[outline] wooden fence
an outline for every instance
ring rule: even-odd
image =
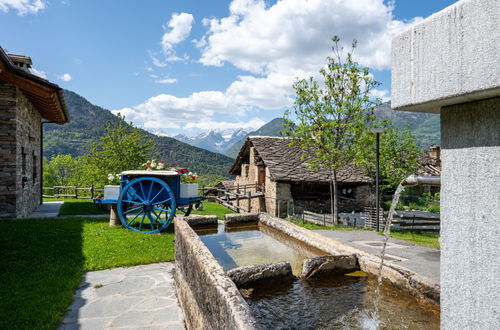
[[[241,211],[251,213],[251,200],[254,198],[258,198],[264,196],[261,190],[261,186],[257,184],[249,184],[247,185],[238,185],[231,187],[224,188],[212,187],[202,187],[202,195],[209,193],[215,194],[214,199],[219,203],[237,212]],[[243,200],[247,201],[245,208],[240,205]]]
[[[85,199],[93,199],[105,190],[103,189],[94,188],[94,186],[89,187],[67,186],[55,186],[51,187],[43,187],[43,198],[62,198]],[[45,194],[46,191],[52,191],[52,194]]]
[[[436,216],[426,215],[420,215],[412,214],[410,215],[399,212],[395,212],[391,225],[391,230],[414,232],[439,232],[440,228],[440,218]],[[376,208],[370,207],[364,210],[362,217],[364,220],[365,227],[374,228],[376,227]],[[379,217],[379,226],[380,230],[384,230],[386,219],[388,215],[388,212],[384,212],[380,208]]]
[[[391,230],[405,231],[418,232],[440,232],[440,218],[435,216],[413,215],[409,215],[401,214],[396,212],[391,226]]]
[[[376,207],[365,207],[362,212],[361,215],[362,220],[364,220],[364,227],[366,227],[374,229],[376,228]],[[382,230],[384,229],[385,223],[384,211],[380,207],[379,212],[379,229]]]

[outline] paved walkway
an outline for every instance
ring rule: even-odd
[[[439,283],[440,279],[440,251],[438,250],[425,247],[406,241],[390,238],[386,250],[386,255],[387,259],[392,261],[399,260],[400,265],[424,276],[431,278]],[[337,241],[373,254],[380,255],[382,248],[382,236],[373,231],[345,231],[323,230],[313,230],[322,235],[333,239]]]
[[[60,209],[64,201],[47,201],[49,202],[44,202],[28,217],[33,218],[42,218],[53,217],[57,217]]]
[[[60,330],[75,329],[184,329],[182,314],[176,298],[173,282],[173,272],[175,263],[161,263],[100,271],[88,272],[75,294],[70,310],[59,327]]]

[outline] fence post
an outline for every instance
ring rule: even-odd
[[[277,217],[280,218],[280,203],[279,199],[276,199],[277,203]]]
[[[76,186],[74,187],[75,191],[75,199],[78,199],[78,188],[77,190],[78,186]]]
[[[92,182],[90,191],[91,193],[91,199],[94,200],[94,185]]]
[[[323,221],[325,228],[326,226],[326,214],[323,214]]]
[[[251,192],[248,192],[248,198],[247,196],[248,200],[248,205],[247,210],[248,208],[248,213],[252,212],[251,211]]]

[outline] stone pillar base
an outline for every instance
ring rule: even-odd
[[[112,227],[121,225],[121,221],[120,221],[117,210],[117,205],[113,204],[112,205],[110,211],[109,226]]]

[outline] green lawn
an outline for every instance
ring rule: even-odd
[[[289,221],[301,227],[311,230],[336,230],[349,231],[358,230],[362,230],[365,228],[361,228],[347,227],[337,225],[331,226],[323,226],[300,220],[286,219]]]
[[[68,199],[63,201],[64,203],[61,208],[59,212],[59,216],[66,215],[84,215],[105,214],[109,214],[109,211],[100,209],[94,204],[92,200],[80,199]]]
[[[412,242],[417,244],[436,249],[440,249],[439,234],[423,233],[401,232],[391,232],[390,236],[394,238]]]
[[[174,259],[173,227],[165,234],[150,235],[133,232],[120,227],[109,228],[107,219],[60,218],[50,219],[0,220],[0,329],[53,329],[57,327],[71,301],[75,290],[78,286],[85,271],[106,269],[116,267],[170,261]]]
[[[199,211],[195,210],[192,211],[192,214],[213,215],[217,215],[219,219],[223,220],[224,219],[224,215],[226,214],[237,213],[217,203],[207,201],[203,201],[203,211]]]

